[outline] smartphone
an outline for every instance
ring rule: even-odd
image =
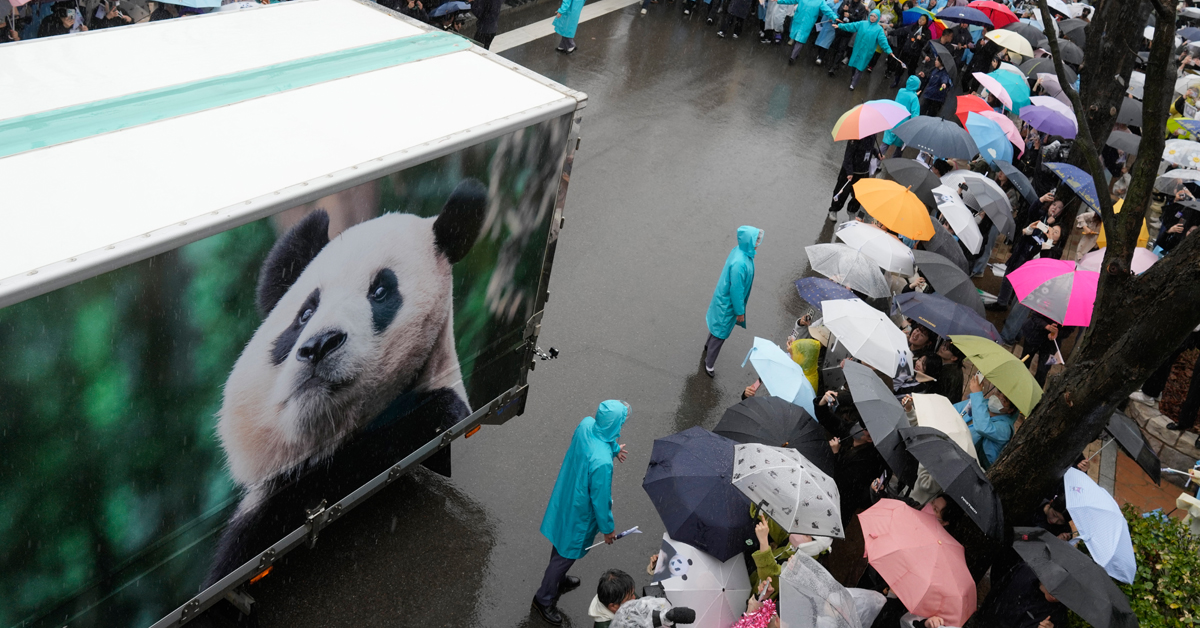
[[[760,590],[758,594],[757,598],[760,602],[767,599],[767,592],[769,589],[769,580],[765,580],[760,583]]]
[[[982,372],[977,371],[976,376],[975,375],[977,382],[982,383],[984,379],[984,376]]]

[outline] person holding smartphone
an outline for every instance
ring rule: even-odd
[[[125,25],[133,22],[132,18],[119,10],[120,0],[103,0],[97,8],[95,16],[92,22],[92,29],[102,29]]]

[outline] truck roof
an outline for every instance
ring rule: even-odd
[[[370,3],[353,0],[295,0],[287,3],[1,45],[0,51],[0,178],[5,226],[0,231],[0,308],[391,172],[581,107],[587,97],[474,46],[463,37],[438,31]]]

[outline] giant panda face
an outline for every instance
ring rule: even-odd
[[[259,305],[268,315],[241,355],[226,384],[218,428],[234,479],[250,485],[336,446],[341,439],[374,417],[393,399],[405,391],[454,386],[461,378],[455,353],[452,326],[452,264],[467,253],[479,233],[486,193],[478,181],[461,184],[437,218],[422,218],[409,214],[388,214],[349,228],[330,243],[328,239],[328,217],[321,211],[313,212],[280,239],[265,262],[259,282]]]

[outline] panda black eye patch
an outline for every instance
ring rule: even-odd
[[[276,338],[272,346],[271,354],[272,362],[275,366],[281,365],[291,352],[300,335],[307,323],[316,312],[320,301],[320,289],[315,289],[306,299],[297,312],[290,326]]]
[[[394,272],[390,269],[385,268],[378,271],[373,279],[367,292],[367,298],[371,308],[373,329],[375,334],[382,333],[389,325],[403,305],[403,299],[399,291],[398,281]]]

